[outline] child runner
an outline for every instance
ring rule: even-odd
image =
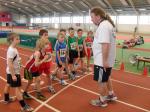
[[[26,86],[25,87],[24,93],[23,94],[24,98],[29,99],[30,99],[30,97],[28,93],[27,92],[27,91],[33,80],[34,77],[35,80],[35,85],[36,91],[36,95],[39,100],[44,100],[42,101],[46,100],[46,97],[43,95],[42,94],[40,88],[40,71],[39,66],[44,62],[48,60],[49,56],[47,55],[46,54],[46,49],[48,46],[49,42],[43,39],[39,39],[36,43],[36,51],[34,53],[27,62],[25,66],[24,73],[24,78],[28,80],[28,82]]]
[[[78,43],[78,52],[79,58],[77,59],[80,59],[76,61],[76,64],[80,63],[78,62],[81,61],[81,69],[84,73],[83,65],[84,51],[83,40],[84,40],[82,36],[83,32],[83,30],[82,29],[78,29],[77,31],[78,39],[77,37]]]
[[[41,69],[40,74],[44,73],[45,75],[46,73],[48,84],[48,91],[54,94],[55,93],[57,92],[55,90],[52,86],[52,81],[50,77],[51,72],[50,68],[51,70],[52,62],[52,56],[50,59],[40,65],[40,71]],[[41,29],[39,33],[39,37],[42,39],[44,39],[48,41],[49,42],[48,46],[46,50],[46,54],[47,54],[51,56],[53,51],[52,48],[51,42],[48,40],[48,31],[44,29]]]
[[[61,33],[58,33],[57,39],[58,37],[58,42],[56,46],[56,56],[57,70],[58,75],[59,74],[61,81],[60,79],[60,84],[64,86],[68,85],[67,84],[65,80],[64,81],[64,77],[62,73],[62,72],[64,69],[65,67],[66,69],[66,71],[69,77],[68,66],[67,68],[68,65],[66,61],[67,47],[66,43],[64,41],[65,37],[66,36]]]
[[[84,46],[87,59],[87,69],[88,73],[90,70],[89,69],[91,56],[92,54],[92,45],[93,41],[92,36],[93,38],[93,32],[91,31],[90,30],[87,34],[87,36],[84,41]]]
[[[65,65],[65,67],[63,71],[65,71],[70,79],[73,79],[75,77],[69,73],[68,64],[68,47],[65,49],[67,50],[65,58],[66,58]],[[67,45],[68,41],[66,35],[66,30],[64,29],[60,29],[60,32],[57,34],[59,35],[63,35],[64,39],[64,42],[62,43],[65,43],[67,47]],[[54,71],[52,75],[52,80],[60,80],[55,76],[57,75],[58,67],[54,70]],[[55,47],[54,48],[56,52],[56,46],[59,46],[59,39],[57,38],[58,39],[55,44]],[[58,36],[58,37],[59,37],[60,36]]]
[[[13,101],[14,101],[14,99],[9,97],[9,93],[10,87],[15,88],[15,91],[17,99],[18,99],[21,106],[21,110],[22,112],[26,111],[29,112],[33,111],[33,107],[32,109],[28,104],[27,105],[23,99],[22,94],[20,89],[21,85],[20,68],[21,70],[20,59],[19,54],[16,48],[17,44],[21,43],[20,42],[19,35],[15,33],[10,33],[8,37],[8,41],[10,44],[10,45],[7,51],[7,66],[6,70],[7,76],[7,83],[4,90],[4,103],[7,104]]]
[[[77,39],[74,35],[74,28],[69,28],[69,32],[68,43],[69,59],[70,69],[71,73],[71,76],[75,76],[71,78],[75,79],[76,74],[75,69],[73,65],[76,60],[78,57],[78,50]]]

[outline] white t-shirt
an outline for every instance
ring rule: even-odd
[[[9,58],[14,59],[13,64],[15,74],[20,74],[20,70],[21,66],[20,64],[21,58],[19,56],[17,49],[12,47],[13,46],[10,46],[7,51],[7,65],[6,72],[7,74],[11,74],[10,71],[8,64],[8,59],[11,59]],[[15,59],[13,58],[16,57]]]
[[[116,49],[115,38],[116,40],[115,35],[115,30],[114,28],[109,21],[105,20],[101,22],[95,34],[92,48],[93,50],[94,60],[94,64],[100,66],[104,67],[103,66],[103,62],[102,51],[102,43],[110,43],[110,48],[109,52],[108,61],[110,67],[113,67],[115,60]]]

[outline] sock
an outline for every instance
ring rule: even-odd
[[[26,95],[28,93],[25,91],[22,93]]]
[[[9,93],[5,93],[4,95],[5,99],[3,100],[8,101],[9,101]]]
[[[113,91],[109,91],[109,95],[113,95],[115,93]]]
[[[26,104],[24,100],[20,100],[19,102],[21,106],[21,107],[25,107]]]

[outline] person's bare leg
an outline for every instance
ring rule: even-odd
[[[106,82],[100,83],[99,89],[100,87],[100,99],[103,103],[105,100],[106,95],[107,97],[107,83]]]
[[[112,101],[116,101],[117,99],[117,97],[114,92],[111,80],[111,77],[109,77],[109,79],[107,83],[108,94],[107,99],[107,100]]]
[[[107,84],[107,88],[109,92],[112,91],[113,92],[112,82],[111,81],[111,77],[109,77]]]
[[[33,80],[28,80],[27,84],[25,86],[24,91],[27,92],[29,87],[30,87],[31,83],[32,85]]]

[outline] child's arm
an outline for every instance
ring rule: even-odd
[[[69,44],[68,39],[66,39],[67,45],[67,55],[69,58]]]
[[[60,57],[60,51],[59,44],[57,44],[56,47],[56,52],[58,60],[60,65],[62,65],[62,63]]]
[[[59,51],[56,51],[58,60],[60,65],[62,65],[62,62],[60,58],[60,54]]]
[[[78,43],[78,37],[76,41],[77,46],[78,56],[79,59],[80,57],[80,51]]]
[[[46,61],[47,57],[43,57],[45,58],[40,61],[40,52],[36,51],[34,55],[35,59],[35,66],[39,66],[41,64]]]
[[[87,55],[87,48],[86,43],[84,38],[83,44],[86,55]]]

